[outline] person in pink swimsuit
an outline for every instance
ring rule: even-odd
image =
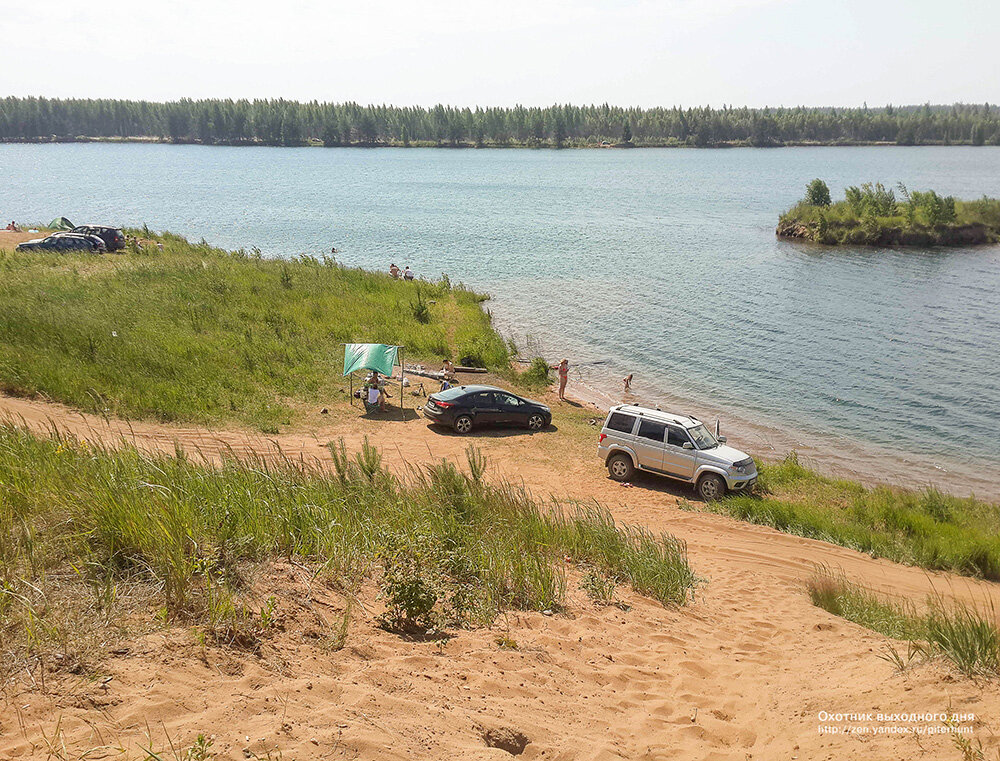
[[[569,369],[568,359],[564,358],[558,365],[553,365],[552,368],[558,370],[559,384],[559,388],[558,395],[559,399],[565,401],[565,390],[568,379],[568,367]]]

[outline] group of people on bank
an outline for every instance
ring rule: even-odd
[[[408,281],[413,280],[415,276],[414,272],[407,266],[402,270],[394,263],[390,264],[389,273],[395,279],[399,279],[401,278]]]

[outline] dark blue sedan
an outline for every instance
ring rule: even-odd
[[[532,431],[542,430],[551,423],[551,411],[549,407],[496,387],[476,385],[454,387],[430,395],[423,409],[424,416],[433,422],[449,426],[462,435],[468,433],[475,427],[502,425],[520,426]]]

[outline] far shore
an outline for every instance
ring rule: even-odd
[[[370,149],[385,148],[426,148],[459,150],[472,149],[508,150],[512,149],[529,150],[615,149],[622,150],[650,148],[687,148],[703,150],[745,148],[846,147],[966,147],[986,148],[999,146],[974,145],[970,142],[923,141],[919,143],[901,143],[893,141],[783,141],[758,145],[746,140],[716,142],[700,145],[684,141],[636,142],[601,143],[576,141],[557,146],[546,142],[534,143],[510,142],[506,143],[486,142],[482,144],[466,141],[456,143],[413,140],[405,143],[401,141],[351,142],[342,141],[332,146],[326,146],[318,139],[305,140],[293,145],[255,141],[223,141],[205,142],[197,140],[176,140],[168,138],[144,136],[53,136],[30,139],[2,138],[0,144],[56,144],[83,143],[185,145],[216,147],[322,148],[326,147]]]

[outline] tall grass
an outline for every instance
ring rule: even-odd
[[[823,477],[802,466],[793,454],[778,464],[758,463],[760,475],[758,495],[734,496],[709,504],[706,508],[746,521],[770,526],[782,531],[831,542],[894,561],[1000,581],[1000,511],[997,506],[974,499],[950,496],[933,489],[916,492],[887,487],[867,488],[855,482]]]
[[[1000,676],[1000,632],[997,628],[995,609],[980,610],[973,606],[959,603],[948,604],[941,596],[930,598],[926,611],[920,613],[912,603],[883,598],[843,577],[822,571],[808,583],[808,590],[813,604],[839,616],[892,638],[907,641],[918,646],[910,652],[926,656],[941,656],[967,676]],[[895,654],[891,659],[902,667],[905,663],[893,649],[889,651]]]
[[[299,257],[291,261],[262,259],[258,252],[228,252],[167,234],[154,237],[163,244],[163,252],[151,246],[138,253],[104,256],[0,252],[0,390],[20,395],[42,394],[91,412],[206,424],[234,420],[271,432],[292,419],[295,401],[328,401],[342,386],[342,342],[375,342],[404,345],[407,359],[450,358],[489,367],[507,367],[509,350],[480,306],[484,297],[446,282],[414,284],[380,274],[342,267],[330,258]]]
[[[274,610],[234,604],[246,562],[285,558],[314,565],[331,584],[353,591],[366,579],[381,585],[387,609],[383,621],[392,628],[464,626],[489,622],[504,609],[554,610],[564,604],[567,569],[581,563],[667,605],[682,605],[694,581],[681,540],[617,524],[606,510],[595,505],[539,505],[521,487],[484,481],[485,459],[471,449],[467,472],[446,461],[398,478],[383,468],[378,451],[367,444],[354,456],[332,445],[333,468],[299,462],[230,459],[218,468],[195,463],[182,456],[149,455],[130,447],[106,451],[66,437],[39,438],[13,427],[1,426],[0,435],[0,652],[41,651],[66,638],[53,633],[68,626],[47,603],[54,578],[73,579],[91,600],[102,585],[138,579],[147,584],[163,618],[202,621],[223,641],[235,642],[242,632],[266,629]],[[24,623],[35,615],[35,641],[24,638]]]

